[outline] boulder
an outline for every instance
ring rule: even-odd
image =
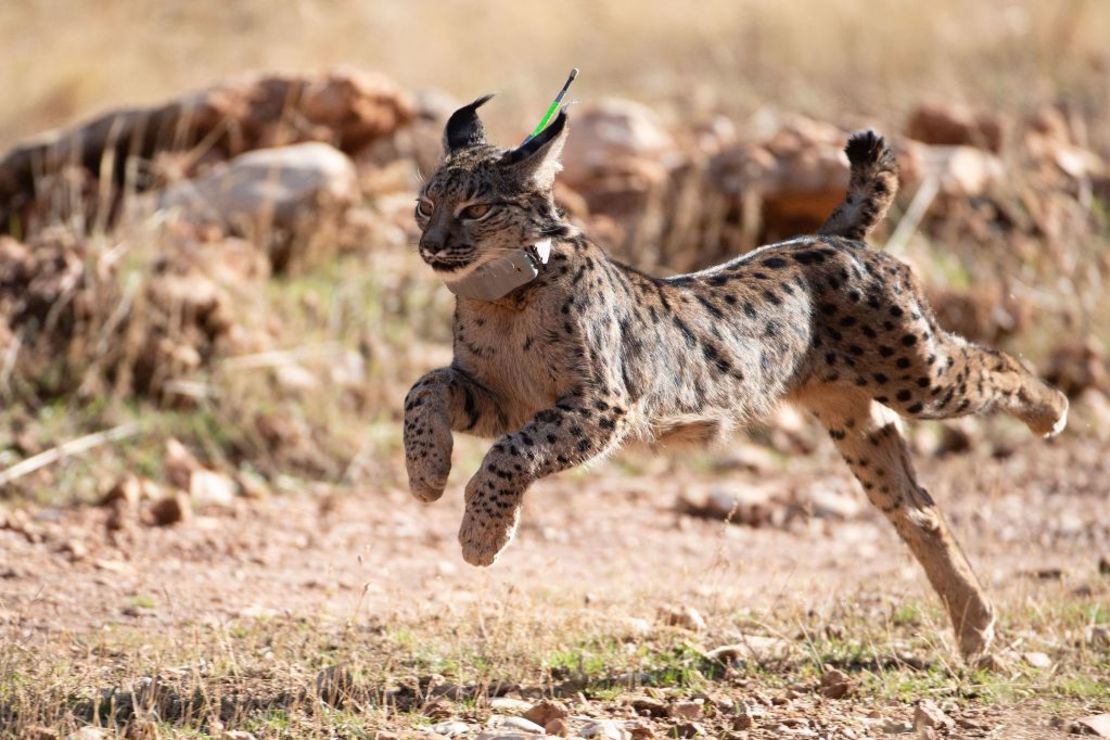
[[[328,144],[314,142],[248,152],[196,179],[178,182],[165,189],[157,196],[157,209],[176,209],[189,220],[214,222],[233,232],[255,234],[260,229],[275,228],[292,230],[303,224],[306,219],[315,219],[322,208],[350,205],[359,195],[355,166],[344,153]]]

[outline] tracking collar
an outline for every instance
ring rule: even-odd
[[[444,276],[443,280],[450,291],[460,297],[489,302],[498,300],[514,290],[534,280],[539,274],[541,268],[548,263],[553,242],[548,238],[529,246],[517,249],[507,254],[474,267],[465,268],[456,275]]]

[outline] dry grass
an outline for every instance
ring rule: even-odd
[[[315,70],[346,63],[386,72],[408,89],[440,88],[461,99],[495,88],[503,97],[490,111],[495,138],[511,140],[531,124],[570,65],[583,68],[574,97],[628,96],[651,103],[678,127],[720,111],[740,121],[764,108],[802,112],[846,126],[869,121],[897,131],[909,107],[933,97],[1016,113],[1054,102],[1079,116],[1090,148],[1110,153],[1109,4],[1099,0],[958,2],[707,0],[695,8],[662,0],[532,4],[472,1],[389,3],[325,0],[164,3],[153,0],[13,0],[0,9],[2,144],[114,106],[155,102],[247,70]],[[805,714],[818,676],[829,665],[850,673],[859,693],[816,713],[829,732],[866,728],[869,710],[906,719],[909,703],[925,696],[952,701],[956,716],[985,716],[991,726],[1027,712],[1068,717],[1109,708],[1110,658],[1083,640],[1086,626],[1110,621],[1103,591],[1084,596],[1055,585],[1007,587],[1001,601],[1010,648],[1049,652],[1054,668],[1041,671],[1019,663],[997,674],[966,670],[951,662],[934,602],[901,601],[866,587],[831,605],[750,612],[709,599],[699,604],[711,626],[701,635],[655,626],[646,637],[629,638],[626,616],[654,614],[646,604],[570,601],[566,595],[528,588],[488,594],[483,602],[450,608],[414,606],[340,621],[310,613],[168,626],[111,624],[102,631],[18,636],[0,649],[0,730],[103,723],[137,737],[220,736],[224,729],[245,729],[263,737],[357,737],[423,726],[445,716],[485,721],[491,697],[512,690],[525,696],[563,696],[581,709],[621,715],[628,697],[661,688],[667,702],[689,697],[767,698],[768,719]],[[0,494],[3,500],[59,507],[97,499],[105,484],[127,471],[161,480],[164,440],[176,436],[216,469],[261,474],[277,491],[302,491],[314,481],[374,493],[404,484],[398,452],[400,403],[408,383],[449,356],[450,297],[435,285],[402,238],[356,251],[313,250],[296,270],[249,287],[224,281],[245,326],[266,336],[246,361],[215,351],[215,361],[177,378],[174,392],[140,400],[118,381],[142,344],[92,342],[77,352],[24,373],[38,385],[5,384],[0,421],[0,468],[64,439],[133,420],[144,424],[141,438],[29,475]],[[1040,363],[1058,336],[1091,335],[1109,341],[1105,213],[1100,230],[1035,253],[1005,253],[965,235],[938,243],[925,232],[909,242],[907,256],[935,281],[965,287],[1005,269],[1009,287],[1039,312],[1033,329],[1010,340],[1010,348]],[[100,285],[95,320],[75,328],[76,335],[142,337],[153,330],[176,338],[182,324],[118,308],[130,282],[146,283],[173,236],[146,228],[108,234],[71,222],[68,229],[88,241],[88,266],[111,254],[121,269]],[[785,638],[784,654],[725,669],[702,653],[743,633]],[[355,671],[340,698],[322,702],[314,683],[320,671],[340,664]],[[371,193],[363,206],[385,219],[402,189]],[[364,364],[364,373],[339,389],[332,371],[346,361]],[[319,381],[293,390],[280,374],[293,364]],[[731,710],[717,709],[705,723],[712,733],[732,732]],[[471,467],[482,445],[463,442],[459,476]],[[436,684],[461,687],[458,696],[430,696]],[[140,595],[133,607],[141,613],[155,597]]]
[[[939,609],[863,589],[819,610],[792,607],[756,612],[700,602],[710,627],[702,633],[655,623],[645,635],[627,623],[628,604],[595,603],[584,608],[556,594],[527,593],[512,587],[480,603],[447,608],[400,604],[394,612],[345,622],[314,615],[288,615],[194,624],[157,630],[116,624],[89,635],[57,635],[44,644],[13,648],[0,657],[0,722],[15,730],[43,724],[66,731],[89,723],[123,731],[131,737],[219,736],[224,730],[247,730],[261,737],[357,737],[416,729],[450,718],[476,724],[488,721],[493,697],[557,698],[572,703],[576,713],[629,718],[628,702],[651,695],[666,705],[690,699],[708,699],[704,725],[709,733],[730,732],[739,705],[757,706],[756,737],[774,737],[779,721],[805,716],[810,727],[837,737],[846,730],[877,732],[881,717],[905,722],[913,713],[906,706],[926,698],[945,705],[949,714],[997,733],[1029,722],[1030,737],[1048,730],[1030,715],[1071,717],[1107,707],[1110,660],[1084,643],[1084,628],[1110,616],[1098,602],[1076,602],[1061,588],[1010,588],[1002,606],[1012,646],[1022,653],[1045,651],[1053,667],[1036,669],[1012,652],[1006,669],[992,672],[966,669],[948,659],[946,646],[935,637],[946,625]],[[821,700],[816,689],[821,675],[832,667],[848,673],[855,689],[848,699]],[[716,660],[706,654],[713,647],[769,638],[780,643],[742,652],[738,662]],[[667,734],[672,723],[660,718],[643,720],[659,734]],[[136,610],[152,609],[160,598],[135,597]]]

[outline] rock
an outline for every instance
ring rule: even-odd
[[[1002,160],[993,154],[970,146],[927,146],[910,142],[905,155],[913,160],[910,166],[920,179],[936,178],[940,193],[951,197],[964,198],[981,196],[1005,178],[1006,170]]]
[[[445,721],[431,726],[430,731],[436,734],[451,738],[465,735],[471,731],[471,726],[464,722],[455,720],[451,721]]]
[[[627,617],[622,619],[619,626],[622,628],[622,637],[626,639],[637,639],[646,637],[650,635],[652,631],[652,626],[649,620],[637,617]]]
[[[1068,728],[1072,734],[1091,735],[1104,738],[1110,738],[1110,713],[1102,713],[1104,714],[1093,715],[1081,718],[1077,720]]]
[[[548,700],[543,700],[530,707],[521,715],[526,719],[545,727],[554,720],[563,719],[569,716],[569,710],[560,702]]]
[[[152,523],[157,526],[169,526],[188,521],[192,515],[191,503],[187,494],[183,492],[176,492],[166,496],[153,504],[149,510]]]
[[[1099,649],[1105,649],[1110,648],[1110,625],[1091,625],[1086,630],[1085,634],[1086,642],[1092,646]]]
[[[906,125],[905,132],[908,137],[927,144],[953,146],[958,145],[975,147],[997,154],[1001,153],[1004,137],[1003,119],[997,114],[987,111],[973,111],[968,108],[948,103],[928,103],[920,106],[912,112]]]
[[[699,723],[695,722],[679,723],[673,729],[674,734],[681,738],[689,738],[701,736],[706,734],[706,729]]]
[[[490,706],[493,711],[504,714],[512,714],[524,716],[525,713],[533,707],[530,702],[510,697],[495,697],[490,700]]]
[[[825,672],[820,679],[818,690],[821,695],[831,699],[839,699],[844,697],[851,693],[854,687],[851,679],[848,675],[841,671],[836,669],[832,669]]]
[[[931,700],[922,700],[915,708],[913,724],[913,729],[920,731],[924,728],[943,729],[952,729],[956,722]]]
[[[114,735],[104,728],[90,726],[86,726],[68,735],[66,740],[107,740]]]
[[[311,142],[269,149],[260,149],[240,155],[199,178],[172,184],[157,197],[157,208],[178,210],[187,220],[217,223],[235,233],[254,235],[261,229],[295,230],[316,220],[324,209],[347,206],[359,196],[357,176],[353,162],[342,152],[328,144]]]
[[[75,562],[83,560],[88,556],[88,548],[82,541],[75,539],[69,539],[60,546],[59,551],[71,562]]]
[[[678,720],[696,720],[701,718],[703,713],[703,704],[695,701],[688,701],[684,702],[677,702],[671,705],[668,709],[668,713],[671,718]]]
[[[781,514],[782,508],[774,499],[775,489],[769,486],[748,485],[740,487],[714,485],[701,497],[683,495],[678,501],[677,508],[685,514],[755,527],[773,524],[777,514]]]
[[[128,474],[116,481],[100,500],[100,506],[112,506],[121,501],[127,508],[134,509],[138,507],[141,496],[141,486],[140,481],[136,476]]]
[[[293,363],[279,365],[273,372],[275,381],[285,391],[291,393],[303,393],[319,388],[320,381],[312,371],[300,365]]]
[[[524,733],[533,734],[543,734],[545,729],[541,726],[520,716],[507,716],[495,715],[489,719],[488,726],[500,730],[513,730]]]
[[[813,516],[824,519],[845,520],[856,518],[864,508],[856,496],[818,485],[808,489],[804,498]]]
[[[886,718],[880,723],[879,727],[884,734],[900,734],[914,732],[914,726],[906,722],[890,718]],[[928,729],[923,729],[922,734],[928,733]]]
[[[634,159],[658,160],[675,147],[673,139],[650,107],[628,100],[610,98],[601,100],[574,114],[575,135],[567,140],[562,156],[563,167],[562,178],[572,187],[579,187],[604,170],[623,160]]]
[[[632,733],[620,723],[612,720],[598,720],[584,726],[580,731],[581,738],[595,738],[598,740],[632,740]]]
[[[1046,653],[1040,652],[1026,652],[1022,654],[1023,660],[1029,665],[1035,668],[1042,669],[1049,669],[1053,664],[1051,659]]]
[[[1110,576],[1110,555],[1103,555],[1099,557],[1098,568],[1100,574],[1106,576]]]
[[[630,702],[635,712],[640,716],[659,717],[666,717],[668,714],[668,706],[663,702],[650,697],[635,697]]]
[[[668,626],[675,626],[694,631],[700,631],[705,629],[707,625],[704,619],[696,609],[688,605],[677,605],[659,608],[659,620]]]
[[[231,730],[226,732],[222,736],[223,740],[257,740],[257,737],[253,733],[243,730]]]
[[[168,481],[175,486],[189,491],[192,475],[202,468],[201,464],[189,450],[178,440],[172,437],[166,440],[163,462],[164,473]]]
[[[194,503],[204,505],[216,505],[227,506],[233,503],[238,491],[238,487],[235,481],[230,477],[220,473],[206,469],[200,469],[193,472],[189,484],[189,494]]]
[[[727,664],[750,658],[757,660],[783,655],[789,649],[789,643],[779,638],[757,635],[743,635],[739,642],[715,648],[707,653],[707,657]]]
[[[545,734],[559,736],[566,736],[569,732],[570,726],[566,719],[562,718],[554,718],[544,725]]]

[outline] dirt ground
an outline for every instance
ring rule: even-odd
[[[460,469],[443,501],[423,506],[400,489],[289,493],[202,510],[191,521],[171,527],[138,527],[109,534],[105,508],[37,509],[26,526],[0,531],[0,635],[8,650],[62,655],[97,666],[96,655],[77,656],[75,646],[117,632],[163,637],[184,634],[193,627],[303,619],[325,631],[335,625],[435,624],[447,634],[485,610],[523,606],[560,641],[567,638],[555,624],[585,618],[603,620],[602,634],[632,624],[632,641],[651,642],[665,608],[690,606],[708,618],[708,627],[693,626],[689,636],[708,649],[736,640],[738,614],[788,649],[804,644],[812,624],[844,622],[834,630],[837,638],[877,640],[876,653],[906,660],[897,670],[941,671],[963,686],[947,627],[921,573],[891,529],[866,502],[824,445],[814,456],[785,460],[774,473],[702,473],[669,461],[632,457],[652,470],[631,471],[622,459],[540,483],[530,492],[519,536],[493,568],[477,570],[463,563],[454,537],[461,514]],[[1055,703],[1034,689],[1065,677],[1083,633],[1071,634],[1068,620],[1045,615],[1068,606],[1092,622],[1107,621],[1110,579],[1099,571],[1099,556],[1110,554],[1109,457],[1103,444],[1066,436],[1053,444],[1030,440],[1000,456],[980,453],[923,460],[921,472],[1002,610],[999,654],[1012,663],[994,679],[1020,688],[993,701],[970,703],[954,736],[1050,737],[1087,710],[1106,710],[1107,653],[1081,661],[1096,689]],[[879,685],[815,709],[810,698],[772,700],[750,737],[866,737],[892,731],[912,719],[914,705]],[[799,492],[819,487],[842,494],[852,505],[832,514],[799,509],[767,526],[751,527],[687,516],[675,504],[700,486],[759,487],[768,481]],[[764,696],[776,683],[740,667],[709,686],[735,700]],[[622,692],[605,692],[599,705],[587,686],[580,699],[597,714],[618,717]],[[457,710],[475,733],[498,707],[480,701]],[[431,722],[427,717],[384,717],[378,729],[408,731]],[[1030,677],[1028,652],[1046,652],[1048,662]],[[686,732],[670,718],[660,721],[654,733]],[[600,665],[594,678],[611,681],[620,668]],[[845,669],[859,681],[863,672],[884,673],[863,663]],[[691,732],[721,732],[713,716]],[[790,716],[809,718],[786,733]]]

